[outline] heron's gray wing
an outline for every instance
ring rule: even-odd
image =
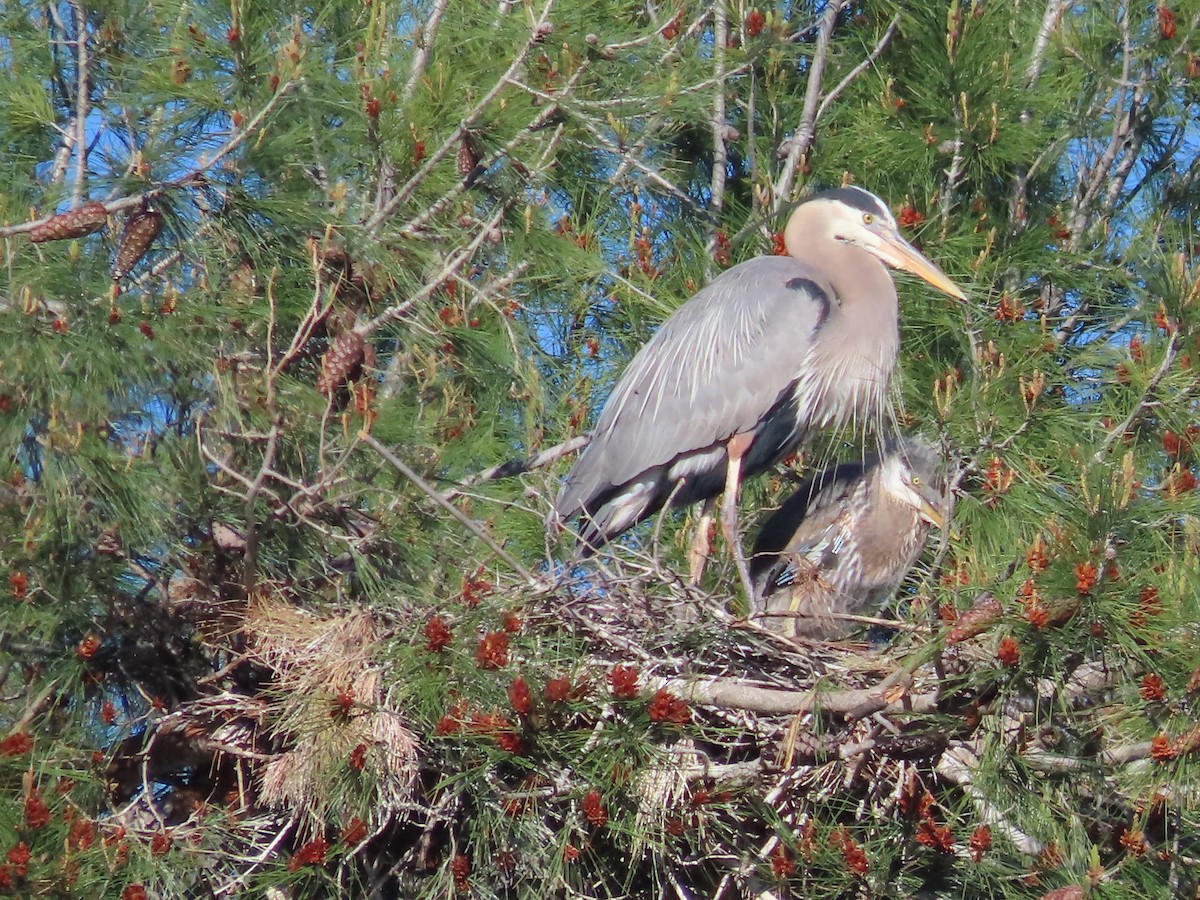
[[[704,449],[752,427],[766,414],[802,368],[816,331],[836,300],[826,280],[812,268],[789,257],[765,257],[745,262],[721,274],[669,317],[629,364],[610,396],[594,429],[592,442],[575,464],[555,504],[556,513],[565,519],[572,516],[593,497],[687,453]]]

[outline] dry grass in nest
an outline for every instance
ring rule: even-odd
[[[261,774],[262,801],[300,813],[302,825],[314,833],[323,828],[329,812],[339,806],[337,787],[354,771],[374,780],[375,794],[369,813],[377,826],[397,815],[411,796],[418,767],[418,740],[405,726],[399,711],[389,708],[376,657],[382,642],[372,614],[362,610],[324,618],[283,603],[264,602],[249,610],[244,628],[251,654],[277,674],[279,696],[272,731],[288,749],[268,761]]]

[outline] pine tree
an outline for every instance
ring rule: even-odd
[[[0,551],[7,577],[0,616],[0,894],[138,898],[197,896],[822,896],[1190,897],[1198,888],[1197,419],[1198,273],[1193,257],[1200,4],[908,3],[556,0],[334,4],[286,14],[252,3],[85,4],[2,6],[0,365]],[[904,279],[895,424],[936,440],[954,460],[955,518],[902,589],[887,640],[792,647],[749,621],[724,547],[699,591],[683,587],[691,513],[652,519],[588,563],[544,524],[558,481],[622,367],[666,315],[724,267],[775,251],[787,208],[814,189],[855,182],[888,199],[905,231],[968,290],[960,305]],[[744,521],[761,521],[816,461],[860,452],[848,435],[827,435],[799,458],[745,487]]]

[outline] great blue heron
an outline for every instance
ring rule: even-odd
[[[931,525],[942,526],[946,507],[942,460],[931,446],[911,438],[890,442],[882,456],[871,454],[864,461],[844,463],[811,476],[763,525],[757,537],[749,565],[759,608],[766,608],[768,626],[788,636],[831,638],[845,635],[853,625],[834,616],[841,614],[858,615],[876,610],[894,593],[922,550]]]
[[[555,523],[580,515],[580,537],[585,549],[594,549],[670,503],[676,507],[724,494],[721,521],[748,596],[752,588],[737,528],[736,502],[739,482],[794,452],[811,428],[872,421],[882,415],[899,342],[897,294],[886,264],[912,272],[951,296],[966,299],[959,287],[900,236],[894,217],[880,199],[859,187],[844,187],[819,194],[794,209],[783,234],[788,256],[758,257],[725,271],[673,313],[629,364],[604,406],[589,444],[571,470],[553,508]]]

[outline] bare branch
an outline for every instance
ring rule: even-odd
[[[523,460],[512,460],[487,468],[464,480],[453,488],[442,493],[442,497],[447,500],[452,500],[466,490],[483,482],[518,476],[554,463],[559,459],[583,448],[590,442],[590,435],[580,435],[530,456]]]
[[[1026,88],[1031,91],[1036,85],[1043,67],[1051,35],[1061,20],[1066,4],[1066,0],[1048,0],[1042,22],[1037,33],[1026,70]],[[1020,166],[1015,173],[1009,203],[1009,217],[1017,233],[1024,229],[1027,217],[1024,213],[1028,183],[1037,167],[1037,160],[1031,167]],[[1027,107],[1020,113],[1020,121],[1024,124],[1029,124],[1032,114]],[[1044,150],[1039,160],[1046,154]]]
[[[769,689],[726,678],[696,679],[666,678],[652,682],[653,688],[664,687],[683,699],[695,703],[776,715],[817,711],[829,713],[849,714],[868,707],[877,710],[905,710],[915,712],[929,712],[937,708],[936,692],[914,695],[898,688],[886,689],[882,686],[868,689],[841,691],[806,690],[792,691]]]
[[[543,586],[543,581],[535,576],[510,554],[479,524],[467,516],[446,500],[421,477],[374,437],[368,433],[362,433],[360,437],[362,442],[373,448],[386,461],[436,504],[447,512],[516,572],[532,587],[539,588]]]
[[[48,177],[49,182],[56,185],[62,183],[66,175],[76,142],[76,123],[73,116],[63,131],[62,141],[55,155]]]
[[[428,63],[429,54],[436,37],[437,31],[448,4],[448,0],[434,0],[417,42],[408,79],[405,84],[400,96],[400,104],[406,104],[411,98],[416,86],[423,74]]]
[[[824,70],[827,60],[831,37],[838,16],[849,0],[831,0],[826,6],[817,25],[817,39],[813,56],[810,62],[805,98],[801,119],[795,132],[785,144],[786,158],[772,194],[772,213],[778,213],[790,199],[800,160],[810,147],[814,136]]]
[[[71,5],[74,15],[76,31],[76,56],[77,76],[74,120],[75,132],[75,178],[72,191],[72,206],[77,207],[82,203],[86,185],[86,164],[87,160],[86,137],[86,121],[90,110],[89,97],[89,67],[87,18],[81,0],[72,0]]]
[[[723,207],[727,170],[728,150],[726,142],[727,130],[725,69],[726,47],[728,40],[728,17],[724,0],[717,0],[714,9],[714,46],[713,51],[715,88],[714,92],[712,121],[713,143],[713,156],[709,205],[714,214],[719,215]]]
[[[1020,852],[1029,856],[1035,856],[1043,850],[1044,844],[1009,823],[1002,812],[987,798],[973,780],[973,773],[979,768],[979,760],[974,750],[959,741],[944,752],[937,765],[937,772],[951,782],[959,786],[971,799],[984,822],[1002,832]]]
[[[858,64],[832,89],[823,97],[817,111],[815,121],[819,121],[827,109],[848,86],[863,72],[872,65],[889,43],[895,32],[900,20],[900,13],[895,13],[884,34],[865,59]]]
[[[1026,71],[1026,87],[1031,90],[1038,81],[1044,62],[1051,35],[1060,22],[1066,6],[1066,0],[1048,0],[1041,24],[1035,38],[1029,62]],[[1028,121],[1029,114],[1027,110],[1022,112],[1022,121]]]

